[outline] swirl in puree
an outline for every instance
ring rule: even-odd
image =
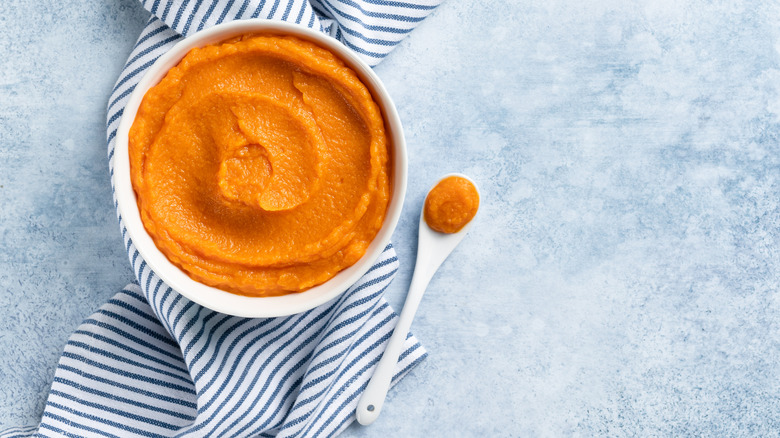
[[[302,291],[324,282],[359,260],[382,225],[390,197],[388,142],[380,109],[356,73],[329,51],[307,41],[285,36],[249,35],[191,51],[160,82],[146,93],[130,130],[129,149],[132,181],[144,226],[161,252],[195,280],[230,292],[253,296],[270,296]]]

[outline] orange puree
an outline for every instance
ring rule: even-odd
[[[130,131],[129,148],[132,181],[144,226],[160,250],[174,263],[196,280],[240,295],[269,296],[301,291],[319,284],[355,263],[364,253],[383,223],[390,195],[388,144],[380,109],[356,74],[332,53],[309,42],[292,37],[249,35],[191,51],[160,82],[146,93]]]
[[[439,182],[429,193],[426,199],[424,209],[424,217],[427,224],[434,230],[444,233],[454,233],[459,231],[475,217],[479,206],[479,195],[474,185],[467,179],[456,176],[450,176]]]

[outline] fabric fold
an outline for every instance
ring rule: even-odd
[[[279,436],[333,436],[351,424],[358,398],[382,352],[397,317],[381,295],[392,280],[399,265],[393,249],[389,246],[369,273],[343,295],[311,311],[289,317],[256,319],[234,317],[207,310],[166,287],[149,269],[139,265],[138,277],[148,279],[148,287],[130,284],[85,321],[70,338],[58,366],[38,433],[44,436],[128,436]],[[396,381],[426,357],[425,351],[415,338],[409,335],[396,371]]]

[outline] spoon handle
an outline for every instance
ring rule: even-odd
[[[415,271],[405,303],[391,337],[383,354],[369,382],[358,403],[356,411],[357,421],[362,425],[369,425],[377,419],[380,413],[390,386],[395,368],[400,354],[421,299],[432,276],[427,270],[422,269]]]

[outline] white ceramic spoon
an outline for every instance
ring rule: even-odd
[[[432,230],[424,220],[424,210],[420,216],[417,258],[413,276],[407,297],[395,328],[382,357],[374,371],[373,375],[358,403],[356,411],[357,421],[363,425],[369,425],[377,419],[382,409],[393,375],[397,362],[419,304],[429,282],[442,263],[466,235],[474,220],[474,218],[458,232],[450,234],[443,233]],[[437,183],[450,176],[458,176],[469,180],[479,192],[476,183],[465,175],[454,173],[443,176]]]

